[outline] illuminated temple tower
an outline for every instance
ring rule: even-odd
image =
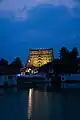
[[[28,60],[26,64],[26,66],[30,66],[31,65],[35,67],[39,67],[52,61],[53,59],[53,49],[52,48],[48,49],[49,48],[45,48],[41,49],[30,49],[29,52]]]

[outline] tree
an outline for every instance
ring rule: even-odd
[[[4,66],[4,67],[8,66],[8,61],[2,58],[1,58],[0,62],[0,66]]]
[[[63,72],[66,73],[71,73],[69,74],[74,73],[76,73],[78,68],[77,60],[78,52],[77,48],[75,47],[71,50],[73,51],[69,51],[66,47],[62,47],[60,51],[60,59],[62,60],[62,64]]]
[[[20,73],[20,69],[23,68],[23,65],[19,57],[16,57],[13,61],[9,66],[10,69],[12,73]]]
[[[71,55],[72,59],[78,58],[76,57],[79,55],[78,51],[76,47],[74,47],[71,52]]]
[[[7,74],[8,70],[8,61],[2,58],[1,57],[0,64],[0,74]]]
[[[78,48],[74,47],[71,52],[71,58],[72,70],[73,73],[76,73],[78,68],[78,64],[77,59],[79,58],[77,58],[79,54],[77,49]]]
[[[66,47],[62,47],[59,52],[59,55],[61,56],[59,56],[61,60],[63,60],[67,58],[69,54],[69,52],[67,48]]]

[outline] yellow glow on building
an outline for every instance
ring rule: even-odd
[[[29,51],[28,62],[35,67],[39,67],[45,64],[47,64],[47,63],[52,61],[53,59],[53,49],[52,48],[48,49],[48,48],[43,49],[39,48],[41,49],[30,49]]]

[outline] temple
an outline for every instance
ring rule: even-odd
[[[28,72],[33,70],[33,72],[35,68],[38,68],[45,64],[46,64],[50,62],[54,59],[53,54],[53,49],[51,48],[41,48],[37,49],[30,49],[29,52],[28,59],[25,66],[25,72]]]

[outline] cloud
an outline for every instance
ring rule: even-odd
[[[29,19],[29,20],[22,22],[15,22],[13,23],[5,20],[5,19],[0,20],[0,51],[4,51],[0,53],[0,56],[5,58],[9,60],[13,59],[16,56],[20,56],[23,61],[26,60],[27,55],[28,51],[28,48],[35,48],[40,47],[44,48],[49,47],[53,47],[54,49],[55,54],[57,57],[57,54],[61,46],[65,46],[69,48],[73,48],[71,47],[76,46],[79,48],[79,52],[80,50],[80,29],[80,18],[76,18],[71,16],[70,15],[66,8],[58,7],[51,7],[53,8],[43,5],[44,6],[36,7],[36,8],[31,10],[31,15]],[[24,6],[24,9],[19,9],[20,11],[24,11],[25,8]],[[10,12],[8,15],[9,15],[12,13]],[[77,8],[76,11],[77,13]],[[48,9],[46,8],[48,7]]]
[[[68,9],[80,7],[80,2],[77,0],[0,0],[0,12],[0,16],[3,17],[3,16],[6,17],[4,16],[11,18],[9,17],[10,15],[12,19],[20,20],[18,19],[24,20],[28,18],[28,11],[33,8],[39,5],[44,4],[50,4],[54,6],[60,6],[58,5],[63,6],[68,8]],[[4,15],[1,14],[2,13],[4,13]]]

